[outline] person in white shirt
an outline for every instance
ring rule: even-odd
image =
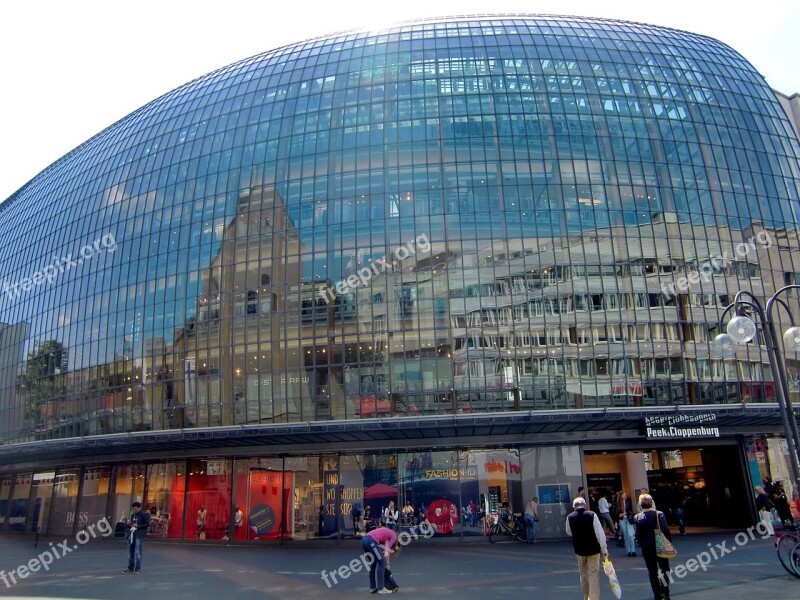
[[[608,500],[605,495],[600,495],[598,502],[598,509],[600,522],[603,527],[608,527],[611,535],[613,538],[615,535],[616,529],[612,518],[610,514],[610,509]]]
[[[574,512],[570,513],[566,520],[566,533],[571,536],[575,553],[578,561],[580,579],[584,598],[588,600],[599,600],[600,594],[599,574],[600,568],[600,556],[608,557],[608,552],[605,534],[596,513],[586,510],[586,502],[584,498],[578,497],[573,500]]]
[[[396,508],[393,499],[389,504],[389,506],[384,510],[383,517],[385,526],[393,530],[393,531],[397,531],[397,524],[399,517],[399,512]]]

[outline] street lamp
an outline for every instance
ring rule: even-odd
[[[757,334],[757,325],[749,315],[753,314],[757,315],[764,334],[764,341],[772,372],[777,384],[776,393],[781,413],[795,485],[795,491],[800,491],[800,462],[797,457],[800,452],[800,436],[789,393],[788,378],[782,353],[778,343],[773,316],[773,307],[777,304],[782,305],[791,318],[791,313],[787,304],[778,297],[785,292],[792,289],[800,289],[800,285],[787,285],[777,290],[767,301],[765,310],[754,295],[747,291],[739,291],[736,295],[733,303],[726,307],[719,319],[719,330],[722,331],[722,324],[727,314],[732,310],[735,316],[729,321],[726,329],[727,333],[720,333],[714,338],[712,345],[722,357],[727,357],[735,355],[737,344],[749,343]],[[792,326],[783,334],[784,352],[800,352],[800,327]]]

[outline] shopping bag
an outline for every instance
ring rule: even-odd
[[[621,588],[612,563],[606,556],[603,565],[604,571],[608,578],[609,582],[612,592],[617,599],[621,598],[622,593]]]
[[[668,559],[673,558],[677,555],[677,551],[671,543],[659,529],[654,532],[655,538],[656,555],[659,557]]]
[[[673,558],[677,555],[677,551],[660,529],[659,517],[661,513],[657,513],[656,519],[657,525],[656,531],[654,529],[656,554],[659,558],[667,558],[665,559]]]

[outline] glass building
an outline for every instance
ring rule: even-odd
[[[598,490],[655,488],[668,503],[687,493],[697,505],[695,524],[737,525],[750,517],[749,489],[764,475],[786,475],[773,377],[763,345],[749,344],[725,360],[710,345],[720,314],[740,288],[765,298],[787,282],[798,282],[799,141],[774,92],[742,55],[712,38],[649,25],[567,17],[479,16],[414,22],[379,31],[354,31],[285,46],[219,69],[153,101],[69,152],[0,205],[0,529],[63,534],[101,515],[116,519],[137,498],[154,511],[154,535],[202,540],[340,537],[354,530],[352,507],[380,509],[391,499],[425,511],[440,535],[475,532],[505,502],[520,509],[531,494],[541,497],[543,535],[561,535],[561,512],[580,484]],[[741,506],[713,511],[722,485],[741,491]],[[229,527],[238,505],[246,516],[241,533]],[[194,522],[201,504],[209,513],[204,528]]]

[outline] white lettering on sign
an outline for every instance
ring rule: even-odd
[[[650,427],[646,427],[646,432],[647,438],[683,438],[706,437],[720,437],[720,432],[718,427],[696,427],[692,428],[671,426],[658,428]]]
[[[280,378],[280,382],[282,385],[288,383],[290,384],[307,383],[311,380],[309,376],[293,376],[287,377],[283,376]],[[258,385],[267,387],[271,385],[272,381],[271,379],[259,379],[261,380],[256,380]]]
[[[717,415],[712,413],[703,413],[699,414],[688,414],[668,415],[644,416],[646,426],[659,425],[678,425],[692,423],[712,423],[717,421]]]

